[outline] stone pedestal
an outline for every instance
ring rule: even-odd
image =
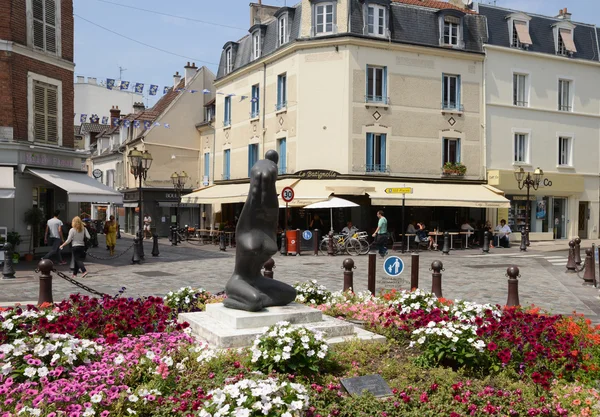
[[[282,321],[286,321],[295,326],[303,326],[312,330],[322,332],[328,343],[338,343],[356,337],[365,340],[385,341],[385,337],[373,333],[357,327],[349,322],[324,315],[318,310],[301,304],[293,303],[282,307],[270,307],[258,312],[250,312],[225,308],[222,304],[207,304],[205,312],[179,314],[178,322],[189,322],[193,336],[206,341],[214,348],[236,348],[250,346],[256,337],[263,332],[265,328]]]

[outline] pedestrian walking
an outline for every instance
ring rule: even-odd
[[[116,221],[114,215],[110,215],[109,221],[105,222],[104,231],[106,238],[106,244],[110,251],[110,255],[114,255],[115,248],[116,244],[117,232],[119,228],[119,224]]]
[[[59,264],[62,265],[66,264],[62,257],[59,247],[64,240],[62,230],[63,222],[59,218],[60,210],[56,210],[52,219],[48,220],[45,230],[45,236],[44,241],[46,245],[51,245],[52,249],[42,259],[50,259],[56,255],[58,259]]]
[[[144,225],[143,236],[146,239],[151,239],[152,237],[151,227],[152,219],[151,217],[147,212],[144,216],[143,221]]]
[[[68,243],[72,243],[72,255],[74,258],[74,264],[75,264],[72,278],[77,278],[77,274],[81,269],[83,279],[88,273],[84,265],[83,260],[85,256],[85,239],[90,239],[90,234],[84,226],[81,217],[77,216],[73,218],[71,225],[72,227],[69,232],[67,240],[60,246],[61,251]]]
[[[375,243],[378,247],[378,251],[381,257],[385,257],[388,251],[386,246],[388,237],[387,223],[388,224],[387,220],[384,216],[384,212],[380,209],[377,213],[378,221],[378,226],[372,236],[375,238]]]

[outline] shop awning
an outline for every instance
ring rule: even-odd
[[[128,202],[123,204],[123,207],[128,208],[134,208],[138,207],[138,203],[136,202]]]
[[[372,205],[377,206],[402,206],[402,194],[386,193],[386,189],[395,188],[412,188],[414,193],[405,195],[406,201],[406,206],[439,207],[460,207],[483,208],[510,208],[510,201],[505,198],[502,191],[488,185],[472,184],[423,183],[369,182],[375,187],[375,191],[369,193]]]
[[[240,184],[220,184],[206,187],[181,197],[181,203],[211,204],[243,203],[246,201],[249,189],[249,183],[244,183]],[[280,193],[283,188],[287,186],[291,186],[299,180],[295,179],[286,179],[277,181],[276,186],[277,192]]]
[[[295,195],[293,200],[288,207],[300,207],[326,200],[333,194],[338,195],[366,195],[376,190],[373,185],[361,180],[301,180],[292,186]],[[285,207],[285,203],[280,199],[280,207]]]
[[[14,178],[13,167],[0,167],[0,198],[14,198],[15,196]]]
[[[68,192],[68,202],[83,202],[94,203],[98,202],[123,204],[123,198],[122,194],[90,177],[86,173],[37,169],[28,168],[27,171],[36,176],[55,185]]]

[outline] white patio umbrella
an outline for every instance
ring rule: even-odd
[[[333,231],[333,216],[332,212],[333,208],[340,208],[359,207],[359,204],[341,198],[335,197],[331,197],[327,200],[311,204],[304,207],[306,209],[323,209],[330,208],[330,217],[331,231]]]

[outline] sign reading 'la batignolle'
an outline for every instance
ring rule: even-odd
[[[302,179],[336,179],[340,175],[338,172],[329,170],[306,170],[302,171],[298,171],[295,175]]]

